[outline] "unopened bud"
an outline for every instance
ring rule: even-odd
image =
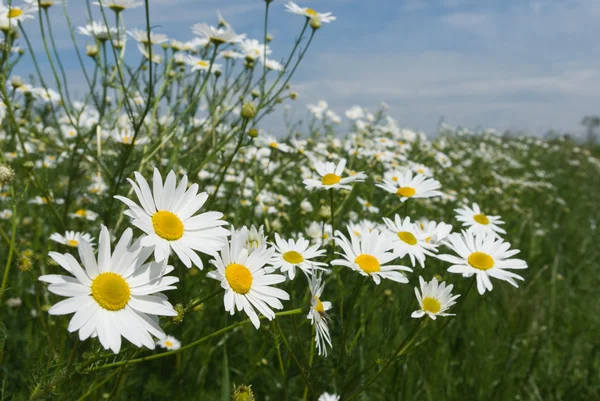
[[[251,95],[254,99],[258,98],[260,95],[261,94],[257,91],[259,90],[252,90]]]
[[[319,214],[321,218],[325,220],[331,218],[331,210],[330,206],[326,205],[325,205],[321,207],[320,210]]]
[[[296,100],[298,97],[298,93],[296,92],[291,92],[290,95],[290,99],[292,100]]]
[[[98,47],[95,45],[87,45],[86,48],[86,52],[87,56],[92,57],[96,57],[96,56],[98,53]]]
[[[243,104],[241,112],[241,117],[245,119],[251,119],[255,117],[256,113],[256,109],[254,104],[250,102],[247,102]]]
[[[319,16],[316,16],[312,18],[311,19],[310,25],[313,30],[317,30],[317,29],[321,28],[322,24],[321,19]]]
[[[254,128],[252,128],[248,131],[248,135],[252,138],[254,138],[258,137],[259,133],[258,129]]]

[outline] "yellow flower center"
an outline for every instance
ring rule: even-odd
[[[405,232],[398,232],[397,235],[399,239],[406,243],[410,245],[415,245],[417,244],[417,240],[415,236],[412,233],[404,231]]]
[[[489,224],[489,220],[486,215],[482,214],[476,214],[478,215],[474,215],[473,218],[476,222],[483,225],[487,225]]]
[[[167,340],[167,341],[164,342],[164,345],[168,347],[172,347],[173,345],[173,343],[172,342]]]
[[[418,173],[423,174],[425,173],[424,169],[420,168],[417,170]]]
[[[72,240],[67,240],[67,245],[71,246],[72,247],[76,247],[80,244],[79,243],[77,240],[71,239]]]
[[[324,314],[325,310],[324,311],[324,307],[321,301],[318,297],[315,296],[314,298],[317,302],[316,307],[315,305],[314,310],[320,314]]]
[[[178,240],[183,236],[184,230],[183,224],[177,215],[165,210],[159,211],[153,214],[152,218],[152,222],[155,233],[160,237],[167,240],[172,241]]]
[[[329,186],[334,185],[340,182],[341,180],[341,176],[337,176],[339,175],[329,173],[322,177],[322,183],[323,185],[327,185]]]
[[[355,259],[355,263],[359,265],[359,266],[364,272],[369,274],[381,271],[380,270],[380,264],[377,258],[371,255],[365,254],[361,254]]]
[[[286,262],[296,265],[294,264],[299,264],[303,262],[304,260],[303,256],[299,253],[295,251],[288,251],[283,254],[283,258]]]
[[[85,210],[81,209],[80,209],[75,212],[76,215],[81,217],[85,217],[87,213],[86,212]]]
[[[130,287],[123,277],[118,274],[111,272],[106,272],[99,275],[93,280],[91,288],[93,299],[103,308],[112,311],[117,311],[125,308],[130,298]]]
[[[494,265],[494,261],[492,257],[486,253],[478,252],[473,252],[468,258],[468,263],[474,268],[480,270],[487,270],[491,269]]]
[[[130,136],[126,135],[125,137],[124,135],[122,142],[125,144],[131,144],[132,142],[132,138],[133,140],[132,136]]]
[[[308,8],[304,11],[312,17],[318,16],[318,13],[314,10],[310,8]]]
[[[273,148],[277,148],[278,146],[277,142],[271,142],[270,141],[269,146]]]
[[[23,11],[19,9],[15,8],[11,8],[8,13],[7,17],[10,19],[11,18],[16,18],[22,15],[23,13]]]
[[[441,304],[440,303],[437,299],[430,297],[425,297],[422,302],[423,304],[423,310],[427,312],[429,312],[435,314],[439,312],[441,308]]]
[[[426,238],[425,241],[427,243],[429,243],[432,237],[430,236]]]
[[[45,9],[50,7],[55,4],[53,0],[51,1],[40,1],[40,6]]]
[[[202,61],[198,61],[197,60],[196,65],[203,67],[208,67],[209,65],[209,63],[205,61],[204,61],[200,60]]]
[[[398,181],[398,177],[397,176],[393,176],[391,179],[393,180],[391,181],[397,182]]]
[[[246,266],[234,263],[227,266],[225,270],[225,277],[233,291],[239,294],[245,294],[249,292],[251,288],[253,280],[252,275],[250,271]]]
[[[396,194],[402,197],[406,197],[409,198],[415,195],[416,194],[416,190],[414,188],[410,187],[401,187],[397,189]]]

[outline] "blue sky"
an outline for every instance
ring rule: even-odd
[[[338,20],[322,28],[293,82],[301,98],[294,105],[298,115],[305,115],[305,104],[324,99],[340,114],[355,103],[374,110],[381,101],[389,104],[391,114],[406,127],[434,132],[442,115],[449,124],[471,127],[490,127],[498,129],[521,129],[537,134],[551,128],[578,133],[583,132],[579,124],[583,115],[600,114],[600,53],[595,51],[600,33],[600,0],[307,0],[296,2],[323,12],[332,11]],[[217,8],[236,30],[257,38],[261,38],[264,4],[261,0],[150,0],[152,21],[156,31],[181,40],[191,39],[191,25],[198,22],[216,23]],[[274,35],[273,59],[283,58],[303,23],[301,18],[284,12],[284,0],[275,0],[272,4],[270,32]],[[68,8],[75,24],[84,25],[86,18],[83,0],[70,0]],[[55,29],[62,55],[72,58],[71,43],[64,26],[56,24]],[[143,8],[126,11],[126,26],[144,28]],[[27,25],[37,49],[41,49],[37,21],[28,21]],[[83,80],[76,64],[67,63],[74,81]],[[61,9],[51,11],[57,22],[63,20]],[[19,75],[26,75],[31,69],[30,63],[24,63]],[[83,47],[85,37],[77,37]]]

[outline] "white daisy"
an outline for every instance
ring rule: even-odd
[[[220,27],[216,28],[205,23],[195,24],[192,28],[194,34],[200,36],[201,36],[217,45],[228,43],[238,43],[242,41],[246,36],[245,34],[240,35],[236,34],[232,28],[228,26]]]
[[[311,293],[311,307],[307,316],[311,323],[315,329],[315,344],[319,355],[327,356],[327,344],[331,348],[332,344],[328,326],[328,320],[326,312],[332,308],[332,303],[327,301],[323,302],[320,300],[324,287],[324,283],[323,283],[320,275],[314,274],[311,278],[309,286]]]
[[[459,273],[466,277],[470,277],[475,274],[479,293],[484,294],[487,290],[491,291],[493,287],[490,277],[506,281],[518,288],[516,280],[525,280],[520,276],[508,270],[515,269],[524,269],[528,267],[525,261],[518,259],[511,259],[511,257],[519,253],[519,250],[510,250],[510,244],[492,235],[477,235],[463,230],[462,235],[456,233],[449,236],[447,245],[459,256],[446,254],[438,255],[439,259],[452,263],[448,271],[452,273]]]
[[[363,208],[364,211],[368,211],[370,213],[375,213],[375,214],[379,213],[379,208],[376,207],[371,204],[372,203],[366,200],[366,199],[359,197],[357,197],[358,202],[360,203]]]
[[[225,289],[224,302],[225,310],[232,315],[237,311],[244,311],[248,316],[257,330],[260,326],[260,321],[254,307],[269,320],[274,320],[275,314],[271,308],[282,309],[283,305],[280,300],[289,300],[289,294],[282,290],[271,286],[285,281],[285,276],[277,274],[267,274],[264,267],[271,257],[274,250],[264,244],[250,254],[244,246],[247,242],[248,230],[244,226],[241,230],[237,231],[232,230],[230,243],[224,246],[216,257],[210,262],[218,269],[208,273],[207,276],[220,281],[221,287]]]
[[[38,9],[37,1],[26,2],[26,3],[19,6],[12,4],[9,6],[3,4],[4,2],[0,3],[0,19],[8,22],[10,26],[15,26],[19,23],[24,21],[28,19],[34,19],[34,13],[36,13]]]
[[[52,240],[65,245],[72,247],[78,247],[81,241],[85,241],[92,246],[94,241],[90,234],[81,232],[66,231],[64,236],[58,233],[54,233],[50,236],[50,240]]]
[[[318,401],[339,401],[341,397],[335,394],[330,394],[326,392],[327,393],[323,393],[318,399]]]
[[[214,256],[223,245],[225,238],[228,234],[228,230],[219,226],[228,225],[226,221],[220,220],[224,214],[217,212],[207,212],[194,216],[207,200],[208,195],[205,191],[197,195],[198,185],[194,184],[187,190],[188,178],[185,174],[176,188],[176,175],[172,170],[168,175],[164,183],[158,170],[154,169],[152,192],[144,176],[136,171],[135,175],[137,182],[128,179],[132,186],[142,207],[131,200],[122,196],[114,196],[130,207],[125,214],[133,219],[132,224],[146,233],[141,238],[142,247],[153,247],[156,262],[168,259],[171,249],[176,253],[178,257],[188,268],[194,265],[202,269],[203,263],[196,251]]]
[[[423,223],[421,222],[417,223],[420,230],[422,234],[425,238],[425,242],[431,245],[436,248],[450,235],[453,228],[452,225],[441,222],[437,223],[433,221]]]
[[[325,13],[319,13],[314,10],[310,8],[303,8],[299,6],[294,2],[290,1],[285,7],[287,11],[295,14],[304,16],[310,19],[317,19],[324,23],[328,23],[337,19],[333,16],[331,12]]]
[[[145,45],[152,44],[160,44],[164,43],[168,41],[167,35],[163,34],[159,34],[151,32],[150,35],[150,40],[148,40],[148,31],[139,29],[133,29],[126,32],[135,40],[141,44]]]
[[[289,279],[294,280],[296,273],[296,267],[303,271],[306,275],[312,275],[319,266],[326,266],[325,263],[314,261],[310,259],[323,256],[326,250],[319,250],[319,245],[314,245],[309,247],[310,243],[307,239],[300,238],[296,241],[290,239],[287,241],[283,239],[275,232],[275,252],[270,262],[273,268],[267,268],[268,271],[274,271],[280,268],[282,273],[288,273]]]
[[[200,58],[189,55],[183,55],[183,62],[191,66],[192,72],[197,71],[204,71],[213,70],[211,72],[220,71],[221,66],[217,64],[213,64],[211,69],[211,65],[210,61],[204,60]]]
[[[170,350],[176,350],[180,348],[181,346],[181,342],[174,337],[169,335],[168,334],[165,338],[157,341],[156,344],[165,349]]]
[[[78,27],[79,33],[88,36],[90,36],[100,41],[107,41],[109,38],[109,28],[102,22],[91,21],[84,27]],[[110,36],[114,38],[117,36],[117,29],[111,26],[110,31]]]
[[[138,7],[144,4],[142,1],[136,0],[102,0],[92,3],[99,6],[104,6],[118,13],[126,9]]]
[[[348,267],[356,271],[365,276],[371,276],[377,285],[380,283],[382,278],[389,279],[401,283],[406,283],[409,281],[401,271],[413,272],[411,268],[399,265],[384,265],[397,258],[396,254],[392,252],[393,244],[386,233],[381,233],[376,230],[363,234],[360,238],[353,235],[349,227],[350,241],[338,230],[334,238],[338,246],[342,247],[343,253],[337,253],[345,259],[336,259],[331,262],[332,265],[340,265]]]
[[[395,193],[400,197],[400,201],[403,202],[410,198],[428,198],[443,195],[440,191],[437,190],[441,188],[441,184],[436,180],[429,178],[422,174],[418,174],[414,176],[412,171],[406,171],[406,172],[393,176],[397,179],[395,180],[384,179],[382,184],[375,185],[391,193]]]
[[[132,144],[137,146],[146,144],[150,142],[149,138],[145,137],[138,137],[134,139],[134,133],[132,129],[128,127],[120,129],[116,128],[110,132],[110,136],[115,140],[123,144],[128,145]]]
[[[261,44],[258,40],[254,39],[243,39],[239,44],[240,49],[246,58],[253,61],[258,59],[261,62],[263,62],[265,57],[265,52],[267,56],[272,53],[272,52],[269,46],[265,44]]]
[[[326,162],[324,163],[317,160],[314,162],[317,173],[321,176],[321,180],[315,179],[304,179],[303,182],[308,189],[351,189],[352,187],[346,184],[354,182],[361,182],[365,180],[367,176],[364,173],[360,172],[350,176],[342,178],[342,176],[346,163],[346,159],[341,159],[337,165],[332,162]]]
[[[253,224],[247,231],[246,242],[244,246],[250,254],[261,247],[267,243],[267,239],[264,233],[264,226],[260,226],[258,230]],[[242,232],[243,228],[237,231]]]
[[[435,320],[437,316],[454,316],[454,314],[445,313],[445,311],[456,303],[455,300],[461,295],[452,295],[451,292],[453,288],[453,285],[446,286],[444,281],[440,285],[435,277],[430,282],[426,282],[422,277],[419,277],[420,287],[421,291],[415,286],[415,294],[420,306],[420,309],[412,313],[411,317],[416,318],[420,318],[427,315],[432,319]]]
[[[394,221],[387,218],[383,218],[387,228],[392,233],[392,243],[396,254],[402,258],[408,254],[410,258],[412,266],[415,267],[415,259],[418,261],[423,269],[426,255],[432,255],[433,246],[426,242],[426,238],[422,232],[418,229],[418,224],[412,223],[410,217],[405,217],[404,220],[396,213]]]
[[[68,328],[69,332],[79,331],[79,339],[84,340],[90,337],[97,337],[104,348],[118,353],[121,346],[121,336],[138,347],[144,346],[154,350],[155,343],[151,335],[161,339],[166,336],[158,324],[158,316],[175,316],[177,313],[167,299],[161,292],[175,288],[178,278],[166,275],[174,269],[162,263],[144,263],[151,253],[139,245],[139,241],[131,244],[133,234],[131,228],[125,231],[111,254],[110,235],[106,227],[102,226],[99,240],[97,260],[90,245],[85,241],[81,242],[78,249],[83,268],[72,255],[50,252],[49,256],[74,277],[54,274],[41,276],[39,280],[49,283],[48,291],[69,298],[54,305],[47,312],[52,315],[76,314],[71,318]]]
[[[464,227],[466,227],[468,231],[474,234],[491,234],[500,237],[500,234],[506,234],[505,230],[498,226],[505,223],[501,220],[500,216],[488,216],[483,213],[477,203],[473,203],[472,208],[465,206],[461,208],[455,209],[455,213],[457,213],[456,219],[462,222]]]

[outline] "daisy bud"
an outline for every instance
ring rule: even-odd
[[[273,40],[273,36],[269,34],[266,37],[266,42],[268,43],[272,41]]]
[[[298,96],[298,93],[296,92],[291,92],[290,95],[290,99],[292,100],[296,100]]]
[[[252,128],[248,131],[248,135],[252,138],[254,138],[258,137],[259,133],[258,129],[254,128]]]
[[[325,220],[331,218],[331,208],[327,205],[323,205],[325,206],[322,206],[319,213],[321,218]]]
[[[171,320],[174,324],[180,324],[184,321],[185,310],[182,304],[177,304],[173,307],[177,313],[177,315],[172,317]]]
[[[14,172],[9,166],[1,165],[0,166],[0,186],[1,186],[10,182],[14,177]]]
[[[32,266],[33,262],[32,263],[32,258],[34,254],[32,250],[29,249],[24,251],[19,255],[18,264],[18,269],[22,271],[22,272],[26,272],[31,271]]]
[[[260,93],[256,90],[252,90],[251,95],[254,99],[258,98],[260,95]]]
[[[219,70],[216,70],[215,72],[214,70],[214,74],[218,79],[222,74],[223,73]]]
[[[313,30],[317,30],[317,29],[321,28],[322,23],[321,22],[321,18],[317,16],[316,16],[312,18],[311,19],[310,25]]]
[[[92,57],[92,58],[96,57],[98,53],[98,49],[97,45],[86,45],[86,52],[87,56]]]
[[[30,161],[27,161],[23,163],[23,167],[27,169],[33,169],[34,167],[34,163]]]
[[[252,391],[251,386],[240,385],[235,387],[233,392],[232,401],[255,401],[255,398]]]
[[[241,112],[241,117],[245,119],[250,119],[254,118],[256,114],[256,110],[255,105],[251,102],[247,102],[243,104]]]

